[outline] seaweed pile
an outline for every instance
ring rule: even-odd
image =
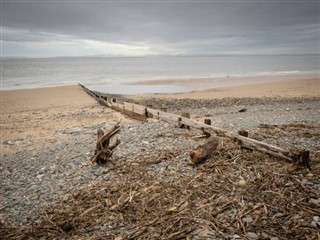
[[[281,161],[261,153],[249,151],[241,149],[231,141],[226,139],[205,163],[191,167],[193,171],[185,171],[184,167],[176,169],[173,173],[171,169],[153,173],[146,170],[151,166],[166,161],[174,163],[179,149],[175,152],[165,152],[160,156],[149,156],[145,155],[137,162],[122,160],[106,166],[106,172],[114,172],[118,177],[110,181],[90,186],[72,193],[55,204],[45,209],[41,217],[36,221],[24,226],[8,226],[0,225],[0,234],[5,239],[166,239],[269,239],[273,237],[280,239],[319,239],[320,215],[319,203],[320,199],[320,162],[316,155],[312,155],[311,171],[304,167]],[[279,128],[270,127],[268,133],[274,129],[275,135]]]

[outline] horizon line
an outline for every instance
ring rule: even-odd
[[[179,55],[160,55],[162,54],[157,55],[153,55],[133,56],[124,56],[118,55],[120,56],[113,55],[115,56],[101,55],[90,55],[68,56],[18,56],[1,56],[1,59],[5,59],[3,60],[10,59],[48,59],[62,59],[89,58],[144,58],[171,57],[175,58],[176,57],[225,57],[254,56],[320,56],[320,53],[302,53],[300,54],[201,54]]]

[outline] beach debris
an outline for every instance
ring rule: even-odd
[[[304,166],[310,169],[310,164],[309,151],[302,149],[293,149],[287,150],[280,147],[265,143],[255,139],[247,137],[209,125],[202,123],[190,118],[190,113],[184,112],[181,116],[179,115],[154,109],[140,105],[127,102],[121,104],[115,101],[108,102],[102,99],[107,97],[105,95],[98,92],[93,92],[81,85],[86,92],[98,100],[102,104],[136,119],[143,120],[150,118],[160,119],[168,122],[177,123],[180,128],[185,128],[190,129],[190,127],[212,132],[214,134],[220,137],[232,139],[241,146],[242,149],[247,149],[260,152],[284,160]],[[239,110],[239,112],[244,112],[248,110],[244,108]]]
[[[181,122],[180,120],[178,124],[178,125],[180,128],[184,128],[190,130],[190,126]],[[183,112],[181,115],[182,117],[190,119],[190,113],[188,112]]]
[[[190,153],[191,160],[193,164],[198,164],[204,162],[213,152],[218,147],[219,143],[219,139],[215,136],[211,136],[204,144],[197,147],[192,151]]]
[[[108,161],[110,161],[110,157],[111,158],[115,148],[119,145],[121,141],[118,138],[116,141],[113,145],[109,146],[111,138],[120,131],[120,122],[119,122],[113,126],[104,133],[105,132],[101,129],[100,128],[97,132],[98,139],[96,145],[95,153],[93,157],[91,159],[92,163],[103,164],[104,164]]]
[[[249,134],[248,133],[246,130],[239,130],[238,133],[240,136],[248,137]]]
[[[245,108],[243,108],[237,111],[241,113],[242,112],[246,112],[248,110]]]
[[[204,123],[208,125],[211,125],[212,122],[211,119],[204,119]]]

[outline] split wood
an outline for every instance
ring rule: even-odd
[[[100,128],[97,132],[98,138],[96,145],[95,153],[93,157],[91,159],[92,163],[103,164],[110,160],[110,158],[111,158],[115,148],[120,144],[120,140],[118,138],[116,141],[113,145],[109,146],[111,138],[120,131],[120,124],[118,123],[106,131],[106,133],[101,129]]]

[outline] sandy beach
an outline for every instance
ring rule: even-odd
[[[29,134],[37,136],[46,136],[48,132],[54,129],[64,127],[77,127],[84,126],[89,123],[102,121],[105,118],[98,112],[107,113],[111,113],[111,110],[104,108],[100,109],[96,102],[78,86],[64,86],[60,87],[55,87],[32,89],[2,91],[0,108],[1,112],[1,139],[6,140],[11,140],[18,137],[22,138]],[[274,97],[318,97],[320,96],[320,78],[307,78],[297,79],[298,76],[284,78],[280,77],[277,82],[274,76],[271,82],[264,82],[260,83],[229,87],[217,88],[200,91],[194,91],[189,93],[169,94],[143,94],[130,96],[132,100],[147,99],[153,97],[160,99],[212,99],[235,98],[251,98]],[[175,81],[142,82],[144,84],[176,84],[178,82],[182,85],[189,86],[194,85],[195,81]],[[71,117],[82,111],[87,111],[88,117],[79,119]],[[198,85],[202,85],[208,87],[208,78],[197,82]],[[112,113],[108,118],[124,118],[118,113]],[[1,145],[2,152],[6,152],[8,146]],[[93,116],[99,113],[98,117]]]
[[[288,148],[300,147],[309,149],[312,162],[312,172],[305,168],[298,170],[292,164],[276,160],[260,153],[241,152],[232,142],[225,140],[215,155],[199,167],[190,165],[189,151],[205,141],[198,129],[181,129],[173,124],[151,119],[146,122],[137,121],[100,105],[79,86],[70,86],[23,90],[1,91],[1,150],[0,173],[1,182],[0,197],[0,235],[8,239],[17,239],[21,236],[36,238],[49,237],[76,239],[86,239],[101,236],[124,239],[132,234],[134,228],[144,229],[140,237],[159,236],[177,219],[204,219],[199,222],[192,220],[179,228],[186,232],[192,224],[194,230],[190,236],[202,237],[219,236],[230,238],[235,235],[246,237],[240,225],[234,225],[236,213],[245,222],[246,228],[252,235],[285,238],[306,236],[315,237],[317,233],[318,209],[320,198],[320,149],[319,136],[320,83],[318,78],[310,78],[219,88],[180,94],[148,94],[126,97],[131,101],[143,104],[151,102],[154,106],[166,106],[170,112],[180,114],[185,111],[191,112],[191,118],[200,121],[209,117],[215,126],[231,131],[246,129],[251,136],[277,146]],[[90,159],[93,155],[99,128],[106,129],[121,120],[121,132],[117,135],[122,142],[114,153],[111,162],[103,166],[91,164]],[[218,213],[217,220],[207,215],[215,209],[223,209],[223,205],[231,207]],[[287,227],[294,225],[298,227],[289,234],[281,228],[283,224]],[[217,225],[215,231],[210,226],[218,220],[224,225]],[[275,193],[287,191],[286,199]],[[287,219],[285,224],[280,218],[284,212]],[[166,236],[176,233],[173,228]],[[301,186],[309,188],[306,192],[301,190]],[[300,226],[301,222],[307,223],[308,227]],[[238,109],[247,109],[242,114]],[[296,204],[288,206],[287,201]],[[300,212],[297,218],[296,206]],[[251,219],[257,222],[251,226]],[[266,223],[259,219],[260,214]]]
[[[169,98],[176,99],[174,98],[209,99],[234,98],[253,97],[286,97],[309,96],[320,96],[320,76],[311,74],[309,75],[274,76],[248,77],[233,77],[221,79],[221,78],[200,79],[188,80],[169,80],[143,81],[133,83],[139,85],[159,85],[164,84],[177,85],[191,88],[191,89],[195,90],[189,93],[171,94],[157,94],[157,97],[162,98]],[[151,96],[154,94],[141,94],[145,97]]]
[[[17,139],[24,139],[31,136],[34,140],[33,147],[42,146],[56,140],[52,137],[51,133],[57,129],[76,128],[80,128],[89,124],[102,123],[111,118],[117,120],[121,115],[113,112],[112,116],[107,114],[112,111],[105,108],[100,108],[96,101],[83,91],[81,87],[75,86],[52,87],[35,89],[13,90],[1,92],[1,141],[11,141]],[[1,153],[3,154],[11,150],[10,144],[1,144]],[[81,115],[87,115],[82,118]]]

